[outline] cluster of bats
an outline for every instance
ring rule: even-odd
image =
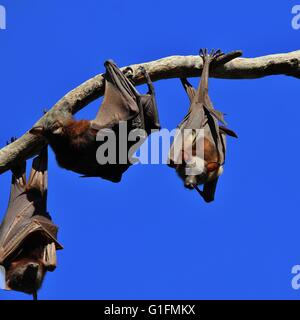
[[[95,140],[99,129],[110,128],[118,135],[118,126],[121,121],[126,121],[128,130],[143,129],[150,135],[153,130],[159,130],[160,126],[154,88],[146,69],[140,68],[148,84],[148,94],[140,94],[131,81],[112,61],[106,61],[105,90],[104,98],[96,118],[92,120],[59,119],[34,128],[29,133],[43,136],[54,152],[59,166],[78,173],[86,177],[99,177],[114,182],[120,182],[124,172],[129,168],[131,164],[112,164],[100,165],[96,160],[96,152],[100,142]],[[47,271],[53,271],[56,267],[56,250],[63,248],[57,240],[57,227],[53,222],[47,210],[47,146],[40,153],[33,161],[29,179],[26,179],[26,161],[12,168],[12,183],[8,208],[0,229],[0,263],[5,269],[6,289],[19,291],[30,294],[37,298],[37,292],[40,288]],[[225,127],[224,114],[214,109],[208,94],[208,83],[210,66],[224,64],[236,56],[225,55],[219,50],[208,53],[207,50],[201,50],[200,55],[203,60],[203,70],[199,86],[196,90],[186,79],[180,79],[190,101],[190,106],[188,112],[178,127],[179,131],[191,130],[191,134],[185,140],[174,138],[169,155],[169,166],[175,169],[187,188],[197,190],[206,202],[213,201],[218,179],[222,173],[226,150],[226,135],[237,137],[234,132]],[[188,175],[186,169],[200,156],[203,164],[201,173],[193,175]],[[196,142],[202,137],[205,154],[197,154]],[[197,129],[202,129],[204,135],[199,138]],[[199,185],[203,185],[203,190],[199,190]],[[182,151],[175,154],[174,149]],[[132,147],[129,143],[128,150]]]

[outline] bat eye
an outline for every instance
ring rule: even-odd
[[[54,129],[52,133],[55,135],[59,135],[63,134],[63,127],[59,127],[55,129],[55,131]]]

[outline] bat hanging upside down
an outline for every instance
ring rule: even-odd
[[[28,182],[26,182],[26,161],[12,169],[12,183],[9,203],[7,211],[3,221],[0,227],[0,265],[4,266],[5,274],[6,290],[12,290],[19,291],[33,295],[36,300],[37,292],[41,286],[45,275],[47,271],[53,271],[56,267],[56,250],[63,248],[57,241],[57,234],[58,228],[53,223],[47,209],[47,148],[45,147],[41,152],[39,156],[33,160],[32,168]]]
[[[223,173],[223,166],[225,161],[226,145],[226,135],[238,137],[233,131],[223,126],[219,125],[219,121],[225,125],[224,114],[214,109],[208,94],[208,87],[209,71],[210,65],[216,61],[216,59],[224,57],[224,61],[228,62],[228,57],[236,58],[235,53],[226,55],[227,59],[220,50],[211,52],[209,55],[207,50],[201,50],[200,55],[203,60],[203,68],[201,81],[197,90],[185,79],[181,79],[190,101],[190,107],[188,113],[180,124],[169,153],[169,158],[168,165],[176,170],[179,176],[184,182],[185,187],[191,189],[196,189],[207,203],[213,201],[219,176]],[[195,146],[201,141],[202,149]],[[198,185],[204,185],[202,192],[199,188]]]
[[[47,141],[55,153],[58,164],[64,168],[81,174],[85,177],[98,177],[115,182],[120,182],[122,175],[132,164],[128,159],[128,149],[133,154],[140,145],[134,149],[135,143],[127,141],[126,156],[125,162],[119,162],[103,164],[99,164],[96,158],[96,154],[101,142],[95,140],[100,129],[112,129],[116,136],[116,159],[119,159],[119,146],[124,137],[120,137],[118,130],[118,125],[122,122],[126,122],[127,126],[127,134],[135,129],[141,129],[145,131],[147,135],[151,135],[151,130],[159,130],[160,127],[156,102],[154,87],[148,74],[144,68],[140,68],[147,81],[149,92],[143,95],[139,94],[131,82],[121,71],[112,60],[105,62],[106,73],[105,74],[105,91],[104,98],[95,120],[90,121],[86,120],[64,119],[59,119],[42,127],[38,126],[33,128],[30,133],[37,135],[42,135]]]

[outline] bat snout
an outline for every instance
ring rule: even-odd
[[[184,184],[185,187],[191,190],[194,189],[194,188],[197,184],[197,180],[195,176],[190,176],[186,177]]]
[[[30,274],[28,275],[32,274],[34,275],[38,272],[39,266],[39,264],[37,263],[31,262],[33,263],[30,263],[28,264],[26,269],[25,274]]]
[[[8,273],[8,277],[7,281],[8,283],[8,287],[13,290],[20,291],[25,293],[32,294],[39,289],[42,283],[44,276],[44,271],[42,266],[40,262],[32,261],[27,262],[16,262],[14,265],[13,263],[11,269]]]

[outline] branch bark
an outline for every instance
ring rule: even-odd
[[[291,76],[300,79],[300,50],[288,53],[270,55],[254,58],[237,58],[225,64],[217,65],[210,71],[210,76],[215,78],[232,79],[255,79],[273,75],[282,75]],[[173,78],[188,77],[197,77],[201,74],[202,66],[202,59],[198,56],[172,56],[153,61],[139,64],[131,65],[132,73],[132,79],[137,86],[146,82],[138,68],[140,66],[144,66],[150,75],[151,79],[154,81]],[[41,125],[46,121],[51,121],[58,117],[70,117],[79,111],[93,101],[103,95],[104,89],[104,81],[103,74],[99,74],[85,82],[73,90],[68,93],[53,106],[51,110],[38,121],[35,125]],[[37,154],[45,143],[41,138],[32,135],[27,132],[16,141],[0,150],[0,174],[10,169],[14,164],[27,159]],[[242,54],[237,52],[236,57]]]

